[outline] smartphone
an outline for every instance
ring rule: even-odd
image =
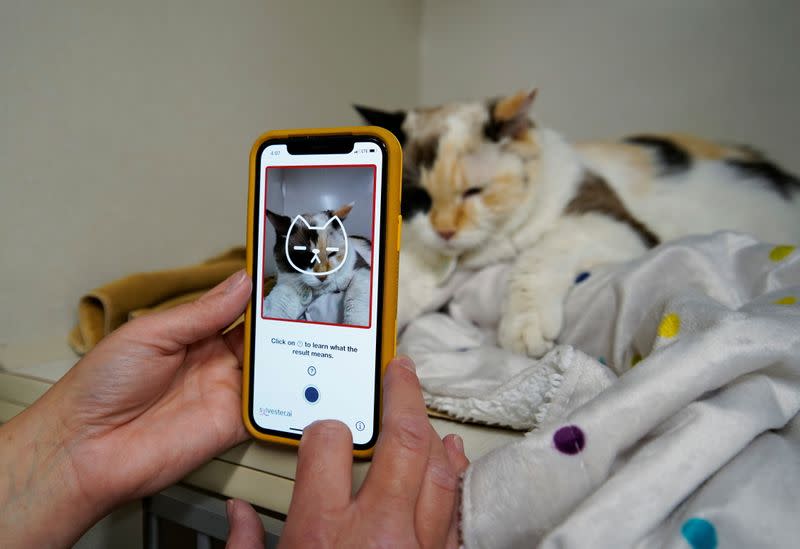
[[[254,287],[246,315],[243,379],[243,419],[250,433],[259,439],[297,445],[306,426],[319,419],[339,419],[351,429],[356,456],[370,456],[380,427],[382,373],[396,351],[397,274],[401,224],[400,205],[402,150],[393,134],[377,126],[344,128],[276,131],[260,136],[251,150],[248,213],[247,263]]]

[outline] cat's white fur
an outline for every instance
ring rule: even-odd
[[[347,289],[344,294],[343,305],[343,321],[344,325],[365,326],[369,325],[370,301],[370,279],[371,273],[369,269],[363,268],[354,271]]]
[[[576,148],[550,129],[532,129],[540,149],[539,161],[530,165],[531,191],[505,222],[476,247],[461,254],[425,245],[435,241],[435,234],[426,215],[416,215],[404,228],[400,268],[399,322],[401,327],[427,309],[450,266],[456,260],[460,269],[475,269],[500,261],[510,261],[512,267],[502,321],[498,330],[498,341],[506,348],[538,357],[551,348],[561,329],[565,297],[577,274],[601,264],[625,261],[643,253],[647,247],[632,229],[601,214],[564,215],[564,210],[575,195],[586,168],[602,175],[632,213],[663,241],[691,234],[727,229],[750,233],[767,242],[800,243],[800,192],[788,201],[756,182],[747,181],[722,163],[699,160],[684,174],[661,178],[644,177],[621,160],[588,147]]]

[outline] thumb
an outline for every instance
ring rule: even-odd
[[[453,434],[448,434],[443,440],[449,462],[454,471],[457,475],[461,476],[470,464],[470,462],[464,452],[464,445],[463,440],[460,436]]]
[[[144,316],[129,324],[129,334],[143,336],[143,340],[152,343],[169,352],[174,352],[185,346],[215,334],[228,326],[242,314],[249,300],[251,291],[251,281],[246,271],[242,270],[237,272],[195,301],[164,311]]]
[[[265,546],[265,536],[263,526],[257,514],[251,505],[243,501],[231,499],[227,503],[227,511],[229,526],[229,534],[226,546],[226,549],[263,549]]]

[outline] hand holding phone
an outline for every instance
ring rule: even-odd
[[[394,136],[380,128],[349,128],[326,130],[302,130],[268,133],[255,143],[251,156],[251,178],[249,208],[248,264],[253,280],[253,296],[246,318],[243,400],[245,424],[255,437],[297,445],[305,427],[317,419],[339,419],[352,430],[354,450],[365,456],[375,444],[379,426],[381,372],[395,352],[397,265],[399,246],[399,215],[401,150]]]

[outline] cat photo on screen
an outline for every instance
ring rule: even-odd
[[[372,253],[370,237],[348,234],[345,222],[356,206],[355,202],[349,202],[335,209],[286,215],[266,209],[266,217],[277,235],[271,255],[265,254],[268,262],[272,258],[276,267],[276,282],[264,299],[262,317],[365,327],[369,325],[371,263]]]

